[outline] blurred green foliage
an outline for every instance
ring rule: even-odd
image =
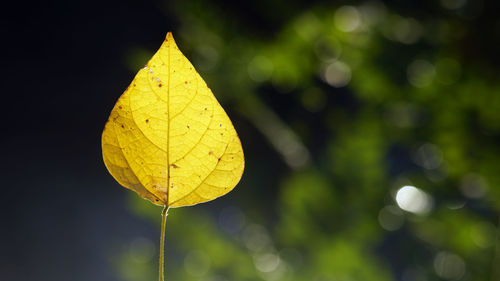
[[[165,6],[165,12],[178,18],[180,29],[173,31],[180,47],[214,91],[235,123],[246,153],[247,168],[240,184],[229,196],[201,206],[171,210],[167,223],[166,280],[271,280],[343,280],[500,280],[497,236],[500,201],[500,84],[495,66],[487,57],[468,57],[466,48],[475,31],[471,26],[482,13],[474,2],[444,0],[409,11],[378,2],[343,1],[342,5],[320,3],[305,7],[296,3],[256,1],[250,14],[259,14],[253,29],[231,8],[225,9],[224,2],[181,1]],[[135,242],[116,259],[118,273],[126,280],[154,280],[157,271],[156,256],[157,241]],[[156,224],[160,222],[160,210],[133,195],[130,202],[133,210]],[[134,72],[153,51],[138,48],[130,51],[126,59]]]

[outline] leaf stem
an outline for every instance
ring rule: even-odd
[[[162,212],[161,236],[160,241],[160,246],[159,267],[159,281],[164,281],[164,258],[165,252],[164,254],[165,240],[165,236],[166,220],[168,213],[168,211],[169,207],[165,206]]]

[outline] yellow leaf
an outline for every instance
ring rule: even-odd
[[[141,196],[158,205],[169,207],[178,207],[195,204],[212,200],[231,191],[240,180],[244,167],[244,156],[239,138],[229,118],[206,84],[177,46],[170,31],[160,48],[147,64],[138,72],[133,81],[118,100],[110,115],[102,136],[102,146],[104,163],[114,178],[123,186],[135,191]]]

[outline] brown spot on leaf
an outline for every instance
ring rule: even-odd
[[[209,155],[213,155],[213,151],[209,151],[208,155],[209,153]]]
[[[122,106],[117,107],[121,110],[122,108]]]
[[[180,167],[175,164],[174,164],[169,165],[173,168],[178,168]]]
[[[186,81],[183,83],[187,84],[189,82]]]
[[[162,84],[160,83],[157,85],[160,87],[162,87]]]
[[[187,125],[187,128],[190,129],[190,127],[191,126]]]
[[[146,119],[145,122],[148,123],[149,123],[149,119]]]
[[[124,125],[122,123],[121,127],[124,128]]]

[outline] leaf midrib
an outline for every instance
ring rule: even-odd
[[[167,65],[168,69],[167,74],[167,110],[168,114],[167,119],[167,182],[166,197],[165,206],[168,206],[169,202],[170,176],[171,178],[170,171],[170,163],[169,159],[170,143],[170,119],[171,121],[170,114],[170,89],[171,85],[170,80],[170,72],[171,68],[170,63],[170,51],[172,42],[169,42],[167,56],[168,54]]]

